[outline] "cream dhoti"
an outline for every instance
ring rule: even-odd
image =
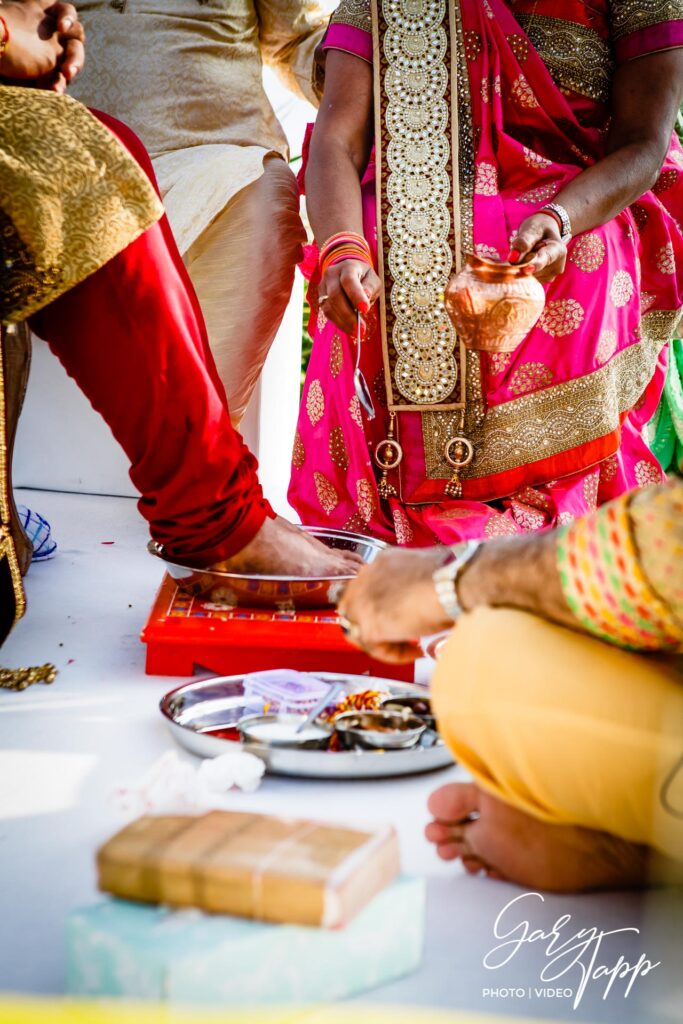
[[[204,315],[213,355],[228,396],[232,420],[235,425],[241,421],[288,303],[305,233],[299,214],[299,195],[295,177],[283,159],[272,155],[265,158],[262,176],[239,191],[186,251],[185,260]]]
[[[107,0],[85,0],[78,8],[88,36],[89,61],[75,88],[76,98],[121,118],[138,133],[150,153],[168,217],[179,248],[185,260],[206,319],[210,345],[227,394],[233,423],[239,423],[287,305],[304,234],[294,179],[288,164],[288,142],[263,89],[263,64],[272,66],[289,90],[317,103],[312,81],[314,51],[327,20],[315,0],[213,0],[209,5],[192,0],[132,0],[111,5]],[[183,54],[182,74],[172,69],[176,54]]]

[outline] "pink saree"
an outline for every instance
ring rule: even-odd
[[[504,260],[520,222],[553,198],[566,182],[603,155],[613,63],[683,43],[683,2],[679,22],[652,13],[631,25],[632,4],[599,0],[590,9],[574,0],[507,3],[497,0],[395,4],[392,0],[342,0],[328,31],[324,47],[344,50],[374,64],[377,117],[375,154],[362,179],[364,227],[383,281],[383,299],[371,313],[360,364],[373,393],[376,417],[369,421],[353,390],[355,339],[342,334],[318,309],[316,260],[312,259],[309,294],[313,343],[294,448],[290,500],[305,523],[357,530],[400,544],[420,545],[535,530],[571,520],[631,488],[659,481],[663,475],[642,434],[661,396],[666,366],[666,344],[675,332],[683,309],[683,151],[674,137],[655,188],[612,221],[572,240],[566,272],[548,286],[544,316],[512,355],[465,353],[445,314],[441,293],[466,251]],[[391,496],[381,499],[376,454],[391,425],[404,453],[400,464],[386,475]],[[460,437],[472,444],[474,460],[456,476],[447,456]],[[452,499],[454,477],[462,496]]]

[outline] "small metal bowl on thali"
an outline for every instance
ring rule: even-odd
[[[317,722],[306,725],[301,729],[302,715],[279,714],[269,714],[251,715],[240,720],[237,727],[242,739],[245,743],[282,748],[292,748],[304,750],[323,749],[328,745],[332,734],[332,726]]]
[[[326,577],[293,577],[269,575],[251,575],[194,568],[177,564],[165,557],[162,546],[153,542],[148,546],[151,553],[162,560],[168,573],[182,590],[203,600],[225,605],[290,610],[334,607],[344,588],[354,577],[350,575]],[[360,534],[339,530],[301,526],[302,530],[333,549],[351,552],[359,556],[366,565],[372,562],[387,545],[382,541]]]
[[[383,710],[376,711],[346,712],[338,716],[334,721],[334,728],[342,743],[347,749],[359,748],[378,750],[397,750],[416,746],[426,729],[425,722],[414,716]]]
[[[430,699],[426,696],[416,695],[408,695],[404,696],[390,696],[382,700],[380,704],[380,710],[399,714],[406,718],[416,718],[423,722],[429,729],[436,730],[436,721],[433,713]]]

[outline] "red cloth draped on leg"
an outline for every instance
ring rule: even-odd
[[[154,539],[163,544],[171,557],[203,567],[233,555],[249,543],[272,511],[263,497],[257,476],[257,463],[231,425],[226,398],[209,349],[202,314],[165,217],[110,262],[31,318],[31,327],[49,346],[112,430],[131,462],[130,477],[142,496],[138,505]],[[154,182],[152,167],[144,147],[128,128],[104,114],[95,115],[112,130]]]

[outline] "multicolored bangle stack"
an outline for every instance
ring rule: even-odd
[[[0,15],[0,26],[2,29],[2,37],[0,40],[0,60],[1,60],[8,48],[10,40],[10,32],[7,23],[4,18]]]
[[[331,236],[320,248],[319,263],[319,269],[321,278],[329,268],[345,260],[354,259],[372,266],[373,262],[369,244],[363,236],[352,232],[341,232]]]
[[[629,512],[630,496],[626,495],[600,508],[597,512],[558,531],[557,558],[561,584],[566,601],[573,614],[586,630],[618,646],[642,650],[658,650],[680,647],[680,628],[666,606],[652,588],[640,564]]]

